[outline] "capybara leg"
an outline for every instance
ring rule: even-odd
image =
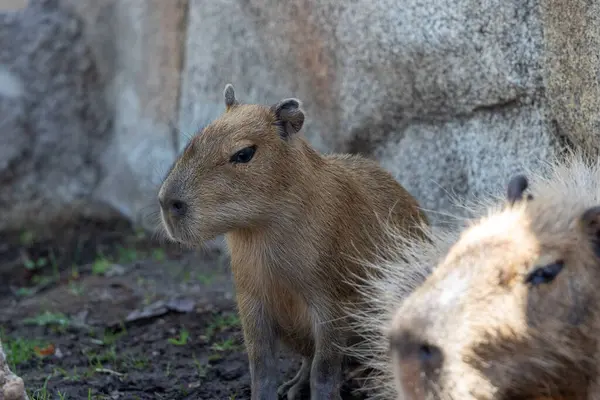
[[[300,368],[295,376],[290,380],[281,385],[278,390],[279,397],[289,400],[295,400],[305,398],[310,389],[310,373],[312,361],[312,357],[304,357]]]
[[[244,340],[248,355],[251,383],[251,400],[277,400],[277,385],[278,373],[276,353],[277,351],[277,340],[274,322],[269,316],[261,303],[248,296],[238,295],[238,307],[244,335]]]
[[[342,368],[343,360],[343,356],[339,349],[340,342],[339,333],[337,339],[335,330],[328,324],[316,328],[315,334],[315,352],[311,368],[310,377],[311,400],[341,400],[340,390],[343,379]]]

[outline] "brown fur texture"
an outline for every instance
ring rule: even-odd
[[[348,328],[346,304],[358,304],[359,293],[356,289],[355,279],[366,279],[363,266],[356,259],[375,259],[384,234],[384,226],[390,224],[406,235],[412,235],[427,219],[414,198],[388,173],[375,162],[355,155],[319,154],[298,133],[303,126],[304,114],[298,99],[286,99],[272,106],[239,103],[230,84],[224,91],[226,112],[193,138],[164,181],[159,194],[163,224],[171,240],[197,245],[220,234],[226,234],[240,315],[250,362],[253,399],[276,399],[276,348],[280,341],[303,356],[303,364],[297,376],[278,390],[292,399],[309,387],[313,399],[339,398],[342,348],[347,345],[351,333]],[[239,151],[246,152],[255,152],[248,162],[239,162]]]
[[[472,221],[462,232],[456,231],[446,235],[432,234],[433,242],[425,248],[413,246],[415,269],[430,264],[435,266],[430,276],[409,295],[397,296],[395,307],[387,300],[387,309],[395,309],[384,323],[386,336],[378,335],[375,345],[388,350],[380,359],[382,375],[379,380],[382,397],[406,400],[427,399],[505,400],[512,399],[564,399],[585,400],[600,399],[599,374],[600,350],[598,346],[600,290],[600,161],[580,153],[572,153],[564,160],[552,160],[543,171],[526,171],[527,183],[524,195],[515,183],[503,200],[496,198],[487,203],[487,214]],[[381,288],[404,285],[405,278],[388,267],[388,274],[373,286]]]

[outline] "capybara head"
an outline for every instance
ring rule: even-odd
[[[304,116],[300,101],[292,98],[283,100],[271,106],[252,104],[242,104],[236,99],[233,86],[228,83],[224,92],[226,112],[192,138],[183,152],[175,162],[161,186],[158,197],[160,203],[162,223],[170,239],[189,245],[195,245],[235,229],[251,228],[267,221],[284,211],[285,204],[281,204],[286,194],[286,189],[294,180],[294,172],[302,149],[296,144],[295,135],[303,126]]]
[[[591,399],[598,372],[598,310],[600,303],[600,208],[596,188],[585,195],[586,186],[598,185],[598,169],[583,169],[580,165],[570,171],[578,176],[570,178],[564,174],[555,182],[542,182],[526,197],[528,182],[524,175],[514,177],[509,183],[505,205],[468,226],[422,285],[406,298],[397,311],[389,330],[390,352],[399,399],[507,400],[512,399]],[[572,190],[568,180],[584,185]]]

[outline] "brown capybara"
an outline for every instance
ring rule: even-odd
[[[252,399],[276,399],[278,393],[292,399],[298,397],[306,388],[312,399],[339,399],[344,356],[342,350],[353,334],[348,327],[346,303],[358,304],[360,296],[353,281],[363,277],[364,266],[355,260],[376,257],[385,226],[390,225],[409,235],[428,220],[414,198],[387,172],[375,162],[355,155],[319,154],[299,133],[306,117],[298,99],[288,98],[270,106],[240,103],[236,98],[233,87],[228,84],[224,92],[225,113],[197,134],[174,164],[163,183],[159,193],[163,226],[172,240],[194,246],[222,234],[226,234],[236,292],[236,298],[249,359]],[[277,388],[277,343],[285,344],[303,357],[302,365],[294,378]]]
[[[433,399],[490,400],[553,399],[600,400],[599,369],[600,304],[600,161],[579,153],[571,153],[566,159],[552,161],[547,172],[533,171],[511,178],[503,203],[489,209],[488,215],[474,220],[439,258],[430,276],[401,302],[389,327],[386,343],[389,349],[390,369],[389,384],[396,392],[387,391],[388,397],[406,400]],[[440,239],[441,248],[447,248],[448,241]]]

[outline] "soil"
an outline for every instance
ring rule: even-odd
[[[37,238],[27,232],[15,232],[0,236],[0,335],[11,366],[24,380],[32,400],[73,399],[250,399],[248,362],[236,309],[227,256],[217,248],[186,250],[135,231],[123,220],[106,223],[82,221],[74,225],[57,228],[52,238]],[[283,350],[279,361],[280,381],[292,378],[300,364],[298,357]],[[347,382],[342,391],[342,399],[361,399],[355,383]]]

